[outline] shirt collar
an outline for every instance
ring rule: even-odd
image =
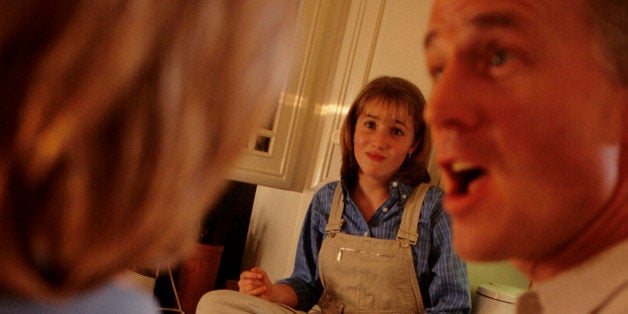
[[[605,251],[587,261],[548,280],[537,283],[531,288],[531,293],[536,293],[543,311],[550,313],[561,312],[565,313],[590,312],[596,309],[612,298],[612,292],[617,293],[621,286],[628,282],[628,269],[626,265],[628,253],[628,239]]]
[[[409,196],[412,192],[414,190],[415,186],[404,182],[396,178],[392,179],[388,184],[391,197],[395,199],[399,198],[401,195],[405,195]],[[345,195],[349,195],[350,191],[348,187],[348,183],[346,179],[341,179],[341,185],[345,194]]]

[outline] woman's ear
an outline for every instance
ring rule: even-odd
[[[423,141],[423,139],[422,138],[418,138],[413,142],[408,151],[409,155],[410,154],[414,153],[417,148],[418,148]]]

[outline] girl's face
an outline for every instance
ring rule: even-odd
[[[369,177],[386,182],[390,181],[395,175],[408,154],[413,152],[417,145],[414,141],[414,121],[403,108],[395,108],[393,104],[386,103],[379,99],[373,99],[367,103],[357,119],[354,136],[354,154],[359,167],[358,174],[359,178]]]

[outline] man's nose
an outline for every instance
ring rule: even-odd
[[[446,129],[467,129],[474,128],[478,123],[479,118],[478,111],[478,106],[481,99],[477,99],[477,92],[473,90],[477,87],[477,79],[473,77],[471,72],[453,61],[448,66],[434,82],[431,94],[428,100],[424,115],[426,122],[434,133]]]

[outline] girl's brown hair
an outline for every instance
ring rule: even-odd
[[[391,110],[398,112],[403,112],[411,116],[415,132],[413,142],[418,142],[417,148],[402,164],[396,176],[400,180],[413,185],[430,182],[430,176],[427,170],[427,165],[431,149],[431,140],[423,116],[425,104],[425,99],[418,87],[407,80],[396,77],[383,76],[370,81],[360,92],[352,104],[345,118],[341,131],[341,146],[342,156],[341,177],[350,184],[355,184],[359,166],[356,161],[353,149],[353,140],[357,119],[364,109],[366,104],[373,100],[379,100],[383,103],[389,105]]]

